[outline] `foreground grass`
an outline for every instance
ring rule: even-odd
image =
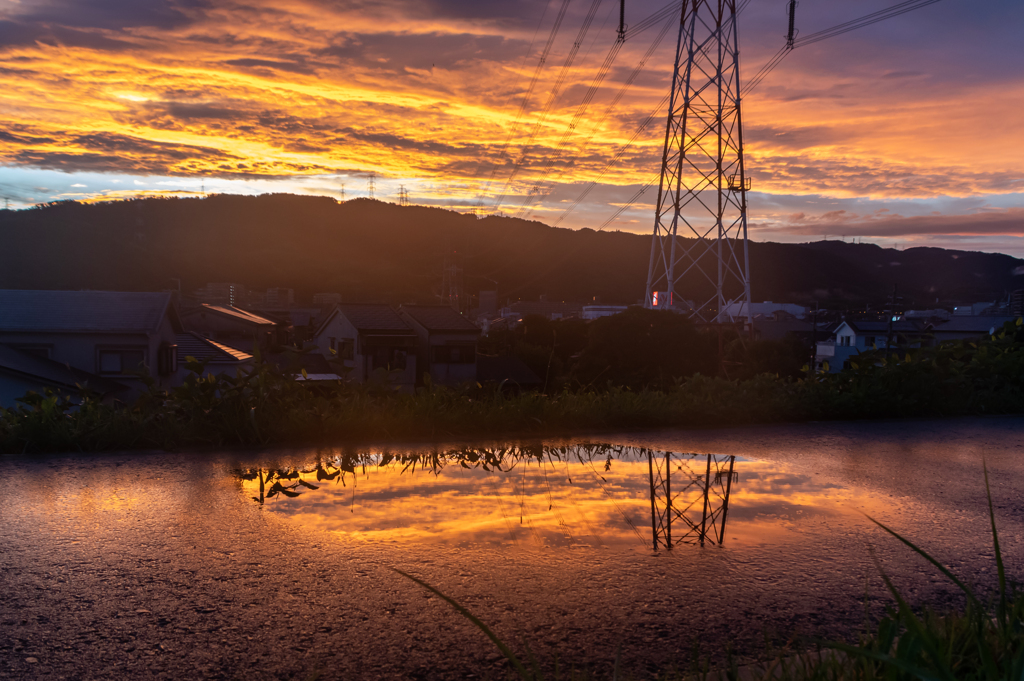
[[[489,439],[602,430],[662,427],[698,427],[820,420],[1024,413],[1024,328],[1020,322],[979,343],[960,342],[889,357],[881,352],[865,353],[848,369],[836,374],[813,374],[801,380],[785,380],[765,374],[743,382],[697,375],[679,381],[671,390],[631,390],[614,386],[564,391],[553,395],[526,393],[511,396],[474,386],[458,389],[430,386],[410,395],[398,395],[385,384],[308,386],[261,362],[233,377],[207,375],[204,364],[189,362],[191,373],[183,385],[166,392],[153,387],[132,404],[106,404],[87,397],[80,405],[59,394],[27,395],[16,408],[0,409],[0,452],[93,451],[116,449],[288,445],[333,445],[373,440],[481,437]]]
[[[732,659],[723,669],[696,662],[690,670],[663,672],[658,678],[670,681],[895,681],[918,679],[926,681],[1019,681],[1024,678],[1024,591],[1008,583],[997,531],[986,468],[985,480],[999,591],[992,600],[983,602],[965,582],[911,541],[872,518],[872,522],[926,560],[962,592],[966,602],[962,611],[940,614],[930,610],[915,611],[886,574],[880,570],[881,576],[894,601],[873,633],[863,635],[857,645],[839,642],[821,643],[816,650],[796,653],[776,652],[760,663],[740,666]],[[637,677],[616,665],[603,673],[591,670],[559,669],[556,662],[547,674],[524,641],[525,662],[502,640],[465,607],[427,583],[407,573],[393,568],[397,573],[439,596],[482,631],[508,660],[512,668],[512,677],[525,681],[561,680],[588,681],[595,679],[633,679]]]

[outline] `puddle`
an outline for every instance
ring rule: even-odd
[[[855,509],[872,505],[872,497],[782,464],[726,454],[679,452],[606,444],[453,449],[426,451],[321,452],[303,463],[280,466],[234,468],[232,472],[250,502],[309,528],[330,531],[346,541],[398,544],[441,544],[466,548],[509,547],[540,549],[589,549],[606,548],[664,550],[687,544],[737,547],[781,543],[827,529],[830,523],[864,520]]]

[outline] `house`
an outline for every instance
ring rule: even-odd
[[[91,291],[0,290],[0,343],[16,351],[66,367],[73,373],[59,377],[52,374],[41,364],[30,366],[9,355],[4,381],[10,386],[7,390],[19,390],[26,378],[12,378],[18,372],[24,370],[35,375],[34,381],[49,381],[55,386],[74,377],[74,372],[84,372],[84,378],[95,383],[91,375],[125,386],[125,391],[113,390],[113,386],[103,384],[124,399],[129,399],[145,390],[145,383],[137,373],[144,370],[162,387],[174,386],[178,372],[177,338],[183,331],[169,293]]]
[[[401,316],[417,334],[417,364],[420,374],[429,373],[432,383],[444,385],[456,385],[461,383],[477,381],[477,350],[481,329],[461,314],[449,306],[401,306],[400,311]]]
[[[76,369],[56,361],[31,353],[0,344],[0,407],[10,408],[17,405],[17,400],[31,391],[43,395],[49,389],[70,397],[73,402],[78,403],[83,393],[87,391],[103,400],[128,393],[131,389],[122,383],[102,377],[92,373]]]
[[[204,303],[198,307],[182,311],[181,316],[184,328],[221,343],[249,352],[258,347],[263,352],[269,351],[271,347],[282,343],[285,339],[280,338],[281,332],[286,332],[286,328],[281,329],[283,323],[233,306],[208,304]]]
[[[587,320],[592,320],[604,317],[616,315],[627,310],[629,306],[595,305],[590,305],[582,307],[582,319]]]
[[[799,319],[803,319],[808,312],[808,308],[799,305],[786,303],[775,303],[771,301],[765,301],[761,303],[751,303],[748,314],[746,301],[727,304],[723,311],[727,318],[734,319],[760,316],[769,317],[780,311]]]
[[[816,368],[821,369],[827,361],[830,373],[835,373],[848,366],[852,356],[878,348],[882,349],[886,348],[890,322],[882,321],[843,321],[835,330],[833,339],[817,343],[815,359]],[[892,322],[893,347],[919,347],[924,337],[926,326],[907,320],[901,319]]]
[[[179,360],[175,381],[175,385],[179,385],[184,382],[185,378],[190,372],[186,365],[189,358],[205,363],[203,375],[211,374],[216,375],[225,374],[229,376],[235,376],[240,369],[251,367],[253,360],[253,355],[204,337],[194,332],[184,332],[176,336],[177,353]]]
[[[948,321],[934,326],[932,333],[937,342],[950,341],[981,337],[994,334],[1001,330],[1005,322],[1015,322],[1017,317],[1011,316],[954,316]]]
[[[387,375],[389,381],[400,389],[410,391],[414,388],[417,376],[416,359],[417,334],[391,306],[380,304],[362,304],[348,303],[337,306],[325,319],[313,335],[312,342],[325,357],[338,359],[348,371],[347,379],[364,383],[376,372]]]

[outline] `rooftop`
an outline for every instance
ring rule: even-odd
[[[969,333],[987,334],[994,330],[998,331],[1006,321],[1015,322],[1018,317],[1012,316],[954,316],[948,321],[935,325],[933,331],[937,333],[946,332]]]
[[[259,325],[277,325],[275,321],[232,306],[225,306],[219,305],[203,304],[199,311],[210,311],[222,314],[244,321]]]
[[[184,361],[186,357],[192,357],[199,361],[210,361],[216,363],[239,363],[251,360],[252,355],[215,341],[205,338],[194,332],[185,332],[177,335],[175,341],[178,347],[178,361]]]
[[[396,311],[386,304],[363,304],[347,303],[338,306],[335,312],[325,320],[325,325],[335,313],[341,313],[359,332],[368,331],[403,333],[412,334],[412,330]]]
[[[127,386],[112,380],[89,373],[52,360],[40,357],[0,344],[0,370],[36,379],[43,383],[59,388],[67,388],[79,392],[78,385],[86,386],[93,391],[102,395],[126,390]]]
[[[0,332],[93,332],[116,333],[150,333],[157,330],[168,311],[171,299],[171,293],[98,291],[0,290]]]
[[[402,306],[401,311],[429,331],[467,331],[480,332],[479,328],[464,316],[449,306]]]

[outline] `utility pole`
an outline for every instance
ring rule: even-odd
[[[625,0],[620,0],[620,18],[618,32],[618,42],[625,42],[625,34],[626,26],[624,21],[625,7]]]
[[[398,196],[400,206],[409,206],[408,193],[404,185],[400,185]]]
[[[346,199],[345,194],[345,183],[341,181],[340,186],[340,199],[343,203]]]
[[[698,321],[721,324],[745,313],[749,324],[751,307],[746,196],[752,185],[745,174],[740,110],[739,55],[735,0],[683,0],[669,105],[644,307],[670,309],[683,302],[675,300],[685,279],[687,296],[694,299],[693,317]],[[738,303],[740,315],[729,315],[730,306]]]

